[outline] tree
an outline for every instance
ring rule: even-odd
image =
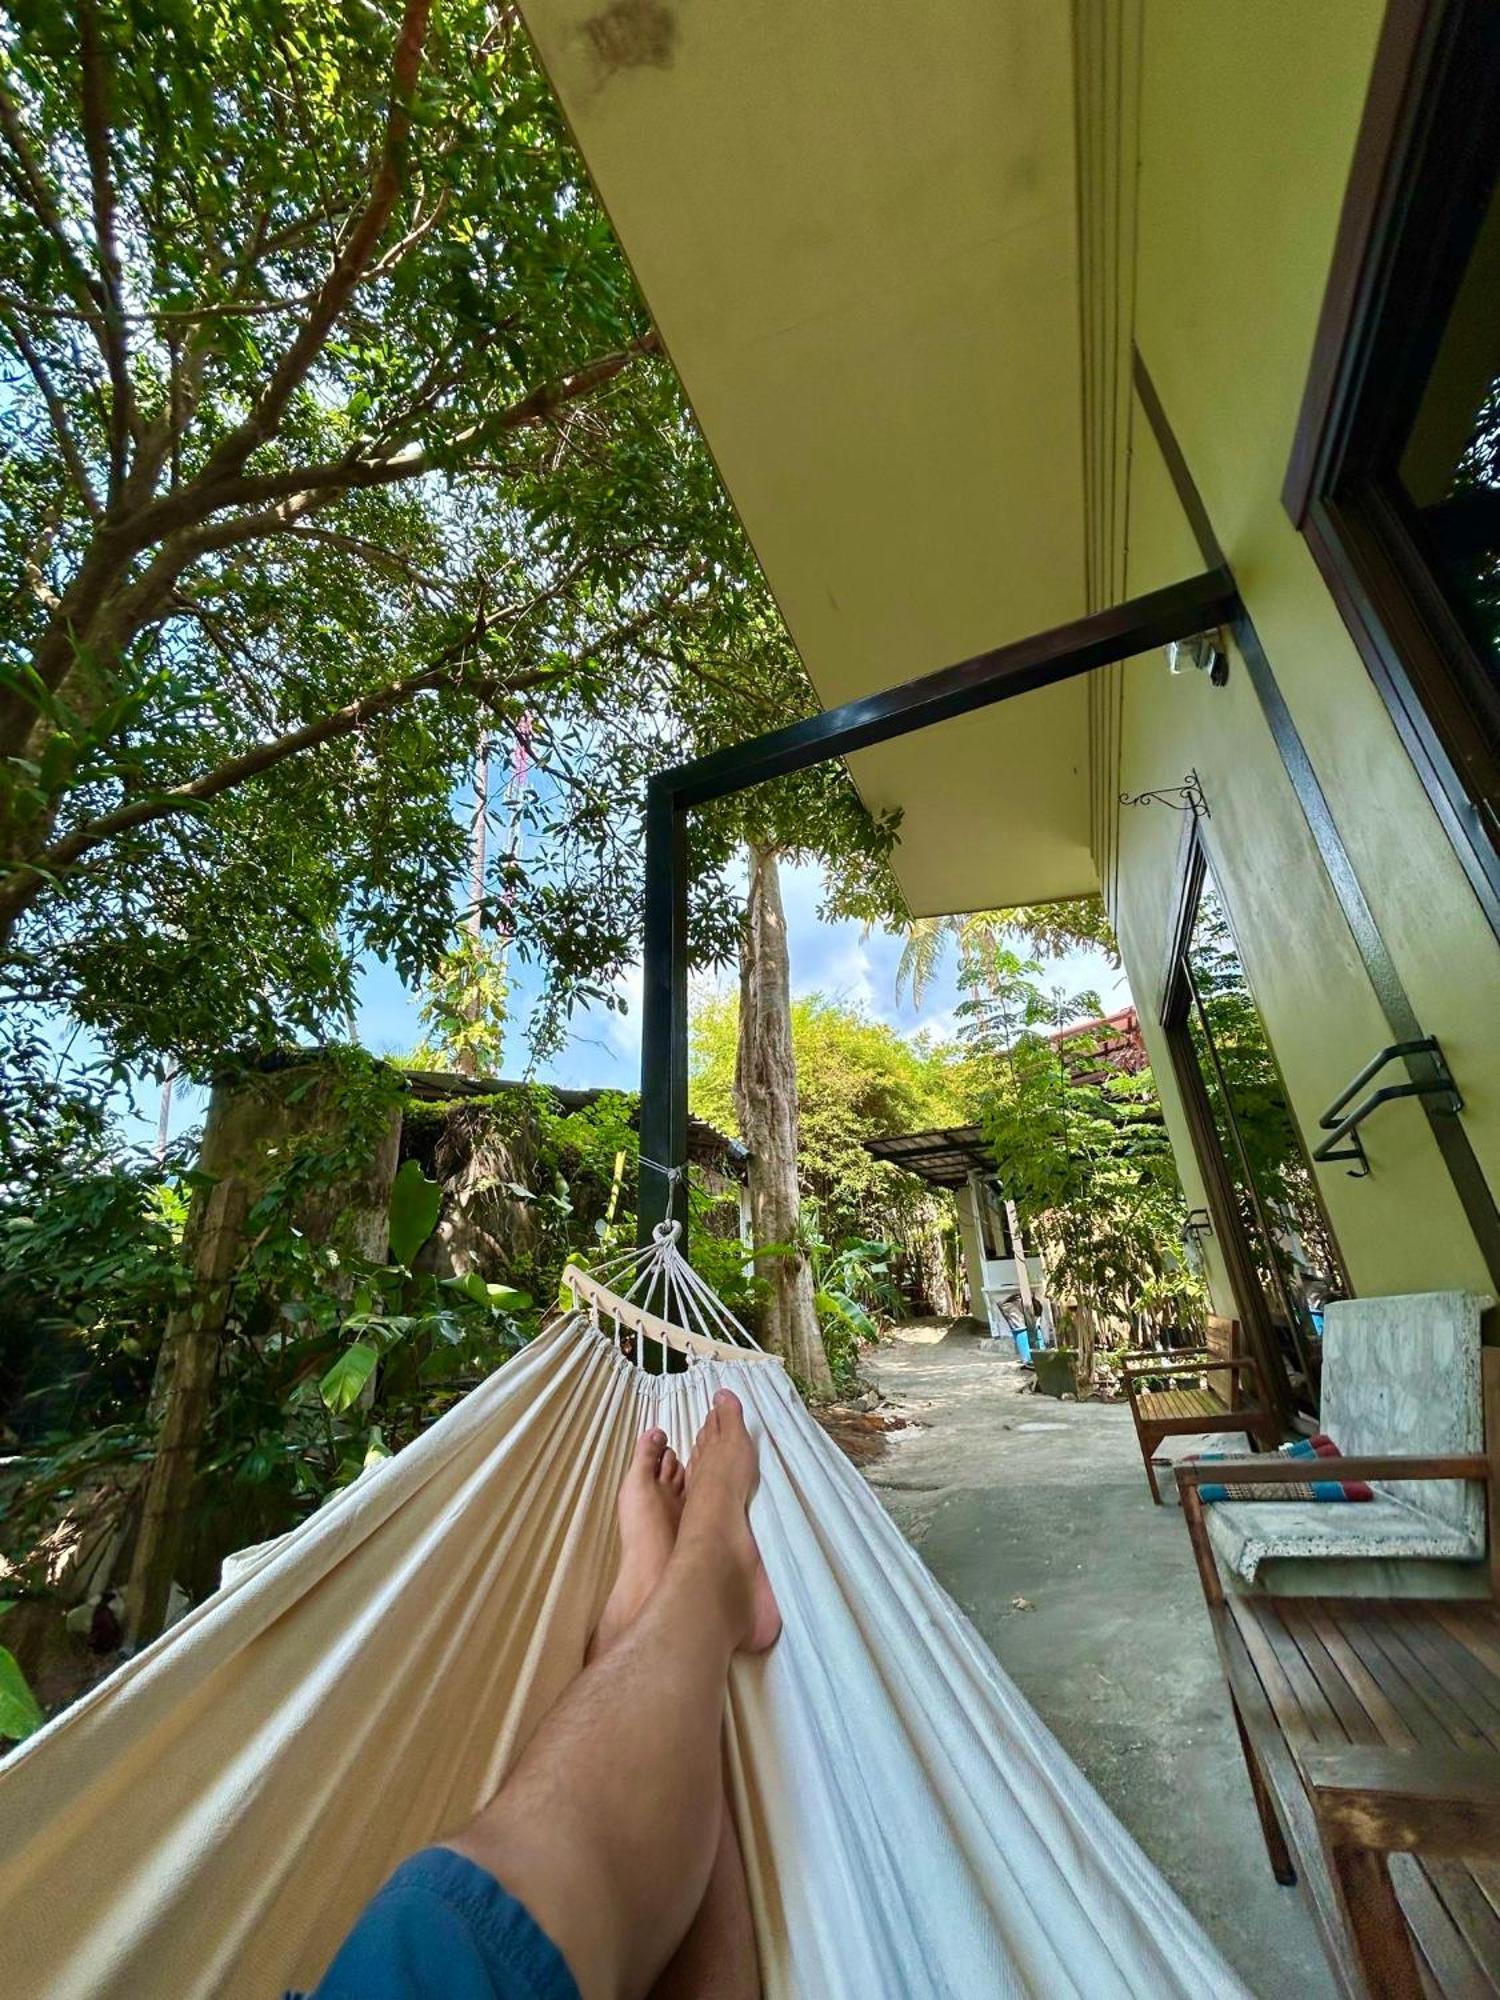
[[[801,1147],[798,1169],[803,1196],[816,1204],[825,1233],[832,1238],[888,1235],[909,1209],[924,1207],[920,1182],[866,1152],[866,1139],[966,1122],[974,1112],[958,1050],[904,1037],[896,1029],[816,992],[794,1000],[789,1014],[797,1072]],[[732,1086],[738,1022],[738,998],[724,994],[699,1000],[692,1022],[692,1103],[696,1112],[725,1129],[736,1130]]]
[[[1100,897],[1093,896],[1049,904],[1017,906],[1005,911],[908,919],[905,946],[897,969],[896,991],[898,999],[909,983],[914,1003],[920,1002],[950,942],[957,942],[960,984],[966,983],[971,969],[981,968],[989,954],[1011,942],[1022,944],[1039,958],[1060,958],[1076,948],[1093,948],[1101,953],[1117,968],[1121,963],[1119,948]]]
[[[742,1116],[755,1131],[750,1165],[754,1246],[774,1295],[767,1336],[787,1354],[803,1383],[821,1394],[828,1381],[805,1256],[797,1242],[796,1067],[786,1035],[790,978],[777,879],[780,860],[816,860],[824,868],[824,914],[892,922],[901,904],[888,864],[897,824],[868,813],[842,763],[831,763],[760,785],[695,812],[689,852],[692,896],[691,946],[695,965],[720,966],[737,957],[747,998],[741,1072]],[[617,714],[609,745],[620,793],[637,796],[650,773],[785,724],[817,708],[805,672],[766,588],[747,562],[741,582],[724,581],[701,622],[668,635],[677,666],[667,702],[653,713],[631,704]],[[630,880],[639,868],[639,822],[614,805],[610,837],[634,848],[620,855],[616,880]],[[748,894],[741,903],[729,886],[729,869],[742,858]]]
[[[800,1222],[798,1077],[792,1037],[790,963],[779,881],[780,856],[806,854],[817,839],[817,823],[799,815],[793,835],[784,816],[793,794],[761,799],[750,806],[746,845],[748,883],[740,952],[740,993],[734,1090],[735,1108],[747,1146],[753,1244],[758,1270],[771,1287],[765,1322],[768,1345],[785,1356],[794,1375],[815,1398],[831,1393],[832,1375],[818,1318],[812,1267]],[[846,832],[848,818],[837,813],[822,828],[826,861],[839,861],[837,836]],[[839,772],[834,782],[848,785],[846,774]]]
[[[100,0],[47,9],[13,0],[0,89],[0,361],[4,384],[0,557],[13,614],[0,664],[0,927],[23,996],[70,1007],[129,1053],[320,1029],[344,1011],[359,949],[390,956],[415,977],[451,942],[463,842],[450,799],[483,731],[510,728],[545,695],[596,713],[605,670],[708,595],[716,563],[742,564],[741,545],[630,279],[513,12],[475,0],[411,0],[385,33],[365,14],[262,0],[229,11],[208,0],[152,11]]]
[[[789,1024],[796,1079],[798,1142],[794,1176],[806,1215],[791,1239],[807,1249],[812,1230],[835,1249],[875,1238],[899,1245],[910,1270],[926,1278],[934,1263],[934,1243],[951,1219],[946,1202],[905,1173],[870,1156],[863,1143],[868,1138],[966,1121],[971,1111],[952,1052],[912,1043],[888,1027],[815,994],[791,1003]],[[751,1141],[739,1114],[735,1083],[743,1011],[738,995],[700,1001],[692,1026],[692,1102],[698,1113]]]
[[[799,1218],[797,1080],[791,1033],[789,959],[776,849],[751,843],[744,937],[740,955],[740,999],[733,1097],[739,1128],[747,1147],[752,1236],[758,1274],[768,1285],[762,1327],[767,1346],[784,1357],[791,1372],[812,1398],[825,1398],[832,1393],[832,1375],[818,1324],[810,1262],[797,1240]]]
[[[981,1097],[981,1121],[1002,1188],[1042,1243],[1053,1294],[1070,1308],[1081,1381],[1092,1374],[1095,1339],[1109,1324],[1123,1329],[1156,1318],[1197,1318],[1205,1308],[1202,1288],[1176,1254],[1186,1210],[1150,1071],[1103,1073],[1089,1065],[1097,1045],[1086,1035],[1060,1033],[1100,1014],[1097,995],[1041,989],[1038,964],[997,947],[970,962],[969,997],[960,1005],[961,1034]]]

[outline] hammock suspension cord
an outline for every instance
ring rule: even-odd
[[[680,1249],[681,1223],[671,1220],[657,1224],[648,1243],[611,1257],[589,1272],[570,1262],[562,1279],[577,1309],[586,1311],[595,1330],[604,1332],[603,1320],[610,1322],[609,1334],[622,1356],[626,1331],[637,1334],[636,1362],[643,1372],[667,1373],[667,1348],[686,1354],[690,1365],[703,1358],[769,1359],[756,1340],[692,1266]],[[654,1345],[659,1364],[653,1372],[646,1367],[648,1349]]]

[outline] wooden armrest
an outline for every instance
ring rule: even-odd
[[[1264,1398],[1266,1381],[1260,1360],[1254,1355],[1247,1354],[1228,1361],[1211,1361],[1206,1364],[1205,1373],[1217,1369],[1230,1369],[1237,1372],[1248,1371],[1253,1377]]]
[[[1242,1363],[1215,1361],[1204,1357],[1176,1358],[1169,1362],[1157,1362],[1131,1367],[1128,1363],[1125,1372],[1132,1376],[1172,1376],[1188,1374],[1196,1375],[1214,1369],[1239,1368]]]
[[[1382,1851],[1417,1851],[1429,1855],[1500,1858],[1500,1754],[1488,1748],[1469,1750],[1422,1745],[1407,1748],[1342,1745],[1335,1747],[1307,1746],[1297,1752],[1297,1763],[1322,1827],[1334,1845]]]
[[[1263,1402],[1264,1378],[1256,1358],[1247,1356],[1230,1361],[1210,1360],[1206,1359],[1168,1366],[1154,1366],[1134,1372],[1127,1367],[1123,1375],[1128,1394],[1142,1377],[1155,1376],[1171,1379],[1185,1375],[1197,1376],[1215,1372],[1228,1372],[1234,1377],[1246,1372],[1253,1378],[1251,1394],[1260,1394]],[[1260,1414],[1259,1407],[1247,1407],[1245,1413],[1252,1416]]]
[[[1372,1483],[1442,1479],[1490,1480],[1491,1462],[1484,1456],[1319,1458],[1264,1455],[1258,1457],[1178,1464],[1174,1469],[1179,1490],[1204,1484],[1244,1484],[1267,1483],[1310,1485],[1334,1480]]]
[[[1250,1372],[1259,1377],[1262,1373],[1258,1358],[1248,1355],[1227,1360],[1213,1358],[1205,1350],[1196,1354],[1178,1353],[1169,1358],[1148,1359],[1143,1357],[1126,1356],[1121,1368],[1126,1375],[1137,1374],[1168,1375],[1186,1373],[1196,1374],[1218,1371]]]

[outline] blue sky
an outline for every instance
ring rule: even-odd
[[[850,922],[826,923],[817,914],[822,891],[816,867],[785,867],[782,873],[794,996],[817,992],[912,1035],[925,1029],[941,1039],[952,1036],[959,995],[951,952],[917,1008],[907,992],[898,1005],[894,989],[903,940]],[[639,1082],[639,971],[622,983],[628,1011],[619,1014],[597,1007],[575,1018],[573,1039],[561,1056],[538,1072],[546,1080],[573,1086],[604,1085],[634,1089]],[[401,1054],[420,1034],[416,1003],[388,968],[372,964],[362,982],[358,1023],[361,1040],[378,1054]],[[1047,974],[1075,990],[1093,988],[1109,1010],[1129,1003],[1125,980],[1096,952],[1078,952]],[[519,1027],[507,1052],[506,1073],[519,1075],[526,1057]]]
[[[815,866],[784,867],[782,877],[794,997],[817,992],[912,1036],[925,1030],[940,1040],[952,1036],[958,1000],[954,954],[948,954],[917,1007],[908,992],[897,1003],[895,986],[903,939],[850,923],[819,920],[820,876]],[[595,1007],[576,1015],[568,1047],[537,1072],[543,1079],[568,1086],[638,1087],[640,1058],[639,969],[622,981],[623,1013]],[[401,1056],[421,1037],[417,996],[405,989],[392,968],[371,960],[361,976],[357,1023],[361,1042],[379,1055]],[[1048,970],[1047,978],[1075,990],[1094,989],[1109,1012],[1130,1002],[1126,980],[1095,952],[1077,952]],[[130,1138],[148,1144],[156,1132],[157,1101],[154,1087],[146,1085],[138,1092],[136,1117],[128,1122]],[[204,1092],[190,1089],[174,1093],[171,1128],[178,1133],[201,1120]],[[522,1075],[526,1060],[523,1028],[518,1024],[507,1047],[506,1075]],[[529,995],[523,978],[515,1001],[523,1007]]]

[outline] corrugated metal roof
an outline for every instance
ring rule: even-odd
[[[864,1141],[865,1150],[878,1159],[885,1160],[937,1187],[954,1188],[964,1185],[972,1172],[988,1178],[994,1175],[994,1165],[979,1125],[967,1125],[915,1133],[885,1136]]]

